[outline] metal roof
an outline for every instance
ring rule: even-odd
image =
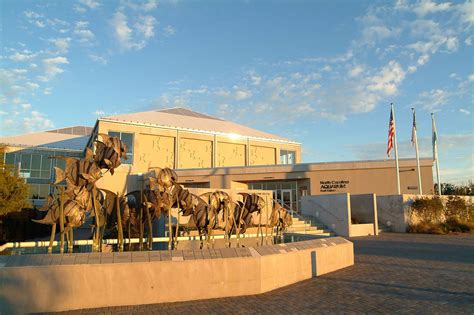
[[[56,149],[67,150],[82,151],[86,144],[92,131],[92,127],[82,126],[74,126],[65,128],[51,130],[32,133],[14,136],[0,137],[0,144],[11,146],[33,148]]]
[[[247,137],[265,140],[269,140],[292,143],[297,143],[292,140],[244,126],[233,122],[203,114],[184,108],[169,108],[171,109],[155,110],[135,113],[123,114],[100,118],[101,121],[109,121],[152,126],[168,128],[189,131],[201,132],[222,135]]]

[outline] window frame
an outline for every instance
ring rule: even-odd
[[[127,152],[126,154],[127,158],[126,160],[122,158],[121,159],[121,164],[128,165],[133,165],[134,157],[134,146],[135,134],[130,132],[116,131],[112,130],[108,130],[106,134],[113,137],[117,135],[111,135],[111,133],[118,134],[120,140],[123,141],[122,138],[122,134],[126,134],[131,135],[131,146],[127,146]],[[129,151],[130,149],[131,147],[131,152]]]

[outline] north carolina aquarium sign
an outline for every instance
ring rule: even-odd
[[[339,180],[335,181],[334,180],[330,181],[320,181],[320,192],[333,192],[338,191],[341,189],[346,189],[346,187],[349,183],[349,181]]]

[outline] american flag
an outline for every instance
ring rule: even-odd
[[[393,118],[393,112],[392,109],[390,114],[389,129],[388,134],[387,153],[388,157],[390,157],[390,153],[394,145],[395,129],[395,122]]]

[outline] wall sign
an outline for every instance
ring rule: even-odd
[[[346,189],[346,187],[349,183],[349,181],[339,180],[333,180],[331,181],[320,181],[320,192],[334,192],[338,191],[342,189]]]

